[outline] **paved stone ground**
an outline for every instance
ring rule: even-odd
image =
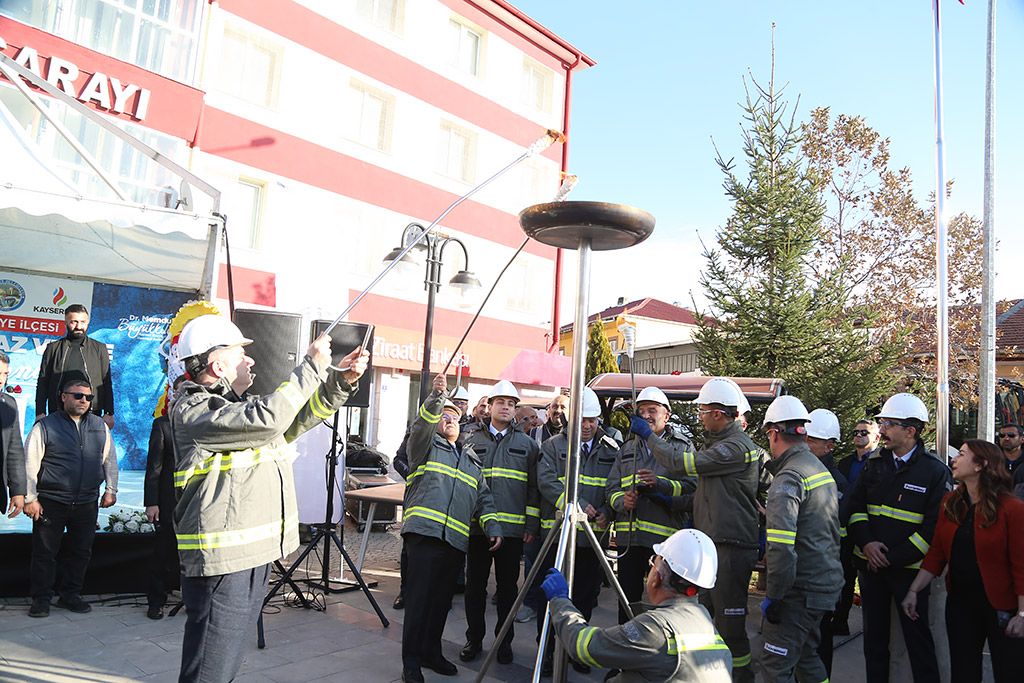
[[[401,542],[396,525],[385,531],[374,529],[364,565],[366,579],[379,582],[372,592],[392,626],[383,628],[365,595],[359,590],[317,597],[320,609],[293,608],[294,596],[277,596],[264,612],[267,648],[257,649],[255,631],[238,683],[377,682],[399,680],[401,672],[400,647],[403,613],[390,608],[398,587],[398,560]],[[145,617],[145,597],[111,600],[112,596],[86,596],[95,606],[90,614],[78,615],[53,607],[49,619],[32,619],[27,616],[28,599],[0,600],[0,681],[26,683],[119,683],[125,681],[173,682],[177,679],[184,614],[154,622]],[[462,600],[457,596],[444,633],[444,655],[459,665],[459,675],[449,679],[424,670],[427,681],[473,681],[484,657],[468,665],[458,662],[457,655],[464,642],[466,623]],[[532,625],[518,625],[519,635],[514,642],[515,662],[509,666],[493,665],[485,681],[530,681],[535,651]],[[859,637],[837,650],[833,682],[863,681],[863,659]],[[611,591],[604,590],[594,616],[595,625],[609,625],[615,622],[615,603]],[[748,631],[752,636],[758,632],[760,595],[751,594]],[[346,546],[355,562],[360,538],[351,522],[343,534]],[[596,669],[587,677],[570,670],[569,681],[602,681],[606,671]],[[330,577],[338,577],[339,555],[332,548]],[[317,579],[321,573],[319,558],[313,557],[309,571]],[[491,631],[495,618],[494,608],[489,606],[488,627]],[[851,626],[859,627],[859,611],[855,608]],[[751,642],[755,654],[761,645],[755,636]]]

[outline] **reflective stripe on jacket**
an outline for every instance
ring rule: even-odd
[[[735,420],[718,432],[706,431],[704,449],[694,452],[676,453],[653,435],[648,438],[648,445],[657,461],[676,475],[697,476],[697,486],[694,498],[694,527],[708,534],[717,543],[751,549],[758,548],[758,511],[755,503],[759,478],[758,449],[743,430],[739,421]]]
[[[837,487],[832,475],[823,463],[812,454],[804,442],[790,448],[766,465],[774,475],[766,506],[767,548],[765,563],[768,567],[766,596],[776,599],[784,599],[791,589],[806,593],[821,593],[831,596],[829,604],[836,604],[844,582],[843,569],[840,561]]]
[[[481,526],[488,537],[503,536],[502,529],[490,490],[472,448],[468,444],[460,450],[436,432],[441,417],[444,398],[440,392],[434,390],[421,406],[418,417],[411,428],[406,448],[410,468],[404,500],[402,534],[413,533],[443,540],[462,552],[467,552],[472,525]]]
[[[482,428],[469,433],[465,443],[471,447],[475,457],[479,460],[483,475],[489,486],[504,538],[521,538],[525,532],[537,537],[540,527],[540,497],[537,485],[537,466],[539,447],[536,441],[522,431],[521,427],[512,422],[501,441],[497,442],[487,423]],[[471,525],[471,534],[483,534],[478,525]]]
[[[897,572],[906,569],[916,570],[930,547],[942,499],[953,488],[950,469],[925,448],[923,441],[919,439],[908,462],[896,470],[893,453],[886,449],[878,449],[869,456],[856,480],[846,512],[849,516],[846,526],[848,535],[854,542],[855,564],[862,568],[866,567],[866,559],[861,549],[871,541],[882,541],[888,548],[886,555],[890,565],[878,572]]]
[[[319,367],[308,355],[277,390],[264,396],[239,398],[224,377],[209,387],[186,381],[170,414],[176,457],[174,484],[179,497],[174,514],[179,554],[185,576],[213,576],[253,568],[284,557],[298,546],[298,517],[291,462],[294,452],[290,442],[335,412],[355,389],[335,372],[327,379],[326,368]]]
[[[616,545],[619,549],[629,547],[631,543],[648,548],[663,541],[687,524],[688,516],[683,510],[683,500],[686,494],[692,494],[696,486],[696,479],[689,477],[679,477],[657,462],[644,444],[640,446],[641,452],[634,467],[634,453],[637,449],[637,438],[631,438],[622,445],[609,475],[606,495],[616,513],[615,530]],[[643,469],[652,470],[657,478],[656,491],[672,499],[670,508],[662,502],[641,494],[638,498],[636,507],[632,513],[625,508],[624,501],[625,494],[634,488],[633,473]],[[679,453],[691,451],[692,447],[688,439],[674,431],[670,426],[666,428],[659,440],[666,442],[668,448]],[[648,487],[639,484],[640,489]]]
[[[578,499],[584,511],[588,505],[607,517],[609,526],[614,518],[614,510],[606,499],[607,477],[614,463],[618,448],[617,442],[598,428],[593,438],[591,451],[587,457],[580,456]],[[540,463],[538,467],[538,485],[541,496],[541,526],[544,533],[553,528],[556,510],[563,510],[565,503],[565,482],[568,448],[568,437],[563,433],[550,438],[542,444]],[[590,543],[584,534],[577,534],[577,545],[590,547]],[[591,527],[598,536],[608,529],[591,522]]]
[[[590,666],[622,670],[618,675],[607,680],[623,683],[647,681],[717,683],[726,683],[732,681],[732,658],[728,647],[716,631],[708,612],[694,598],[677,597],[652,607],[625,624],[604,628],[590,627],[568,598],[556,598],[550,602],[552,625],[560,641],[574,659]]]

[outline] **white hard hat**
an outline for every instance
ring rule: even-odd
[[[890,397],[885,403],[878,417],[899,420],[912,418],[928,423],[928,412],[924,403],[917,397],[908,393],[899,393]]]
[[[514,385],[509,380],[502,380],[492,386],[492,387],[488,395],[488,402],[499,396],[504,397],[509,397],[514,398],[517,402],[520,401],[520,397]]]
[[[688,528],[677,531],[664,542],[654,544],[653,551],[665,560],[673,572],[698,587],[709,589],[715,587],[718,565],[718,557],[715,544],[709,536],[699,530]]]
[[[454,400],[460,400],[469,401],[469,394],[467,390],[463,387],[459,386],[454,393],[451,398]]]
[[[594,390],[588,387],[584,387],[583,393],[582,414],[582,418],[595,418],[601,416],[601,406],[597,395]]]
[[[695,402],[699,405],[718,404],[730,407],[738,408],[744,404],[743,394],[733,380],[723,377],[715,377],[708,380],[701,388]]]
[[[648,386],[641,391],[637,398],[637,404],[647,401],[661,404],[671,411],[670,403],[664,392],[659,388],[655,386]]]
[[[460,419],[462,415],[462,410],[454,403],[449,399],[445,399],[442,409],[442,413],[446,409],[450,409],[455,411],[459,415]]]
[[[822,439],[832,439],[839,440],[841,436],[839,420],[837,416],[832,412],[826,409],[820,408],[810,412],[809,417],[810,419],[807,425],[807,435],[811,437]]]
[[[740,403],[737,408],[739,414],[743,414],[751,411],[751,407],[740,386],[733,379],[726,377],[721,378],[734,386],[739,395]]]
[[[253,341],[245,337],[234,323],[219,315],[214,314],[200,315],[186,324],[179,337],[176,347],[177,358],[182,360],[203,354],[218,348],[249,344]]]
[[[810,421],[810,416],[801,401],[794,396],[790,395],[783,395],[776,398],[769,406],[765,414],[762,426],[778,423],[793,421],[799,421],[806,422]]]

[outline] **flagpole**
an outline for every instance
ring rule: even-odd
[[[948,319],[948,230],[946,211],[946,194],[942,81],[941,20],[940,0],[933,0],[934,26],[934,74],[936,150],[936,205],[935,209],[936,231],[937,303],[937,358],[936,415],[936,453],[944,462],[947,456],[949,437]]]
[[[994,443],[995,429],[995,412],[994,399],[997,384],[996,361],[996,321],[995,274],[995,229],[994,220],[995,198],[994,179],[995,169],[995,50],[996,0],[989,0],[988,15],[985,120],[983,214],[982,311],[979,405],[977,438]]]

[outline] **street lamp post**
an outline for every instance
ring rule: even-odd
[[[424,334],[423,362],[421,371],[419,403],[423,403],[429,391],[431,345],[436,294],[442,285],[440,281],[444,250],[449,243],[457,243],[464,253],[465,268],[452,277],[448,284],[458,290],[463,297],[471,291],[481,289],[480,281],[468,270],[468,252],[463,242],[457,238],[430,232],[417,248],[425,250],[426,273],[424,284],[427,294],[427,304]],[[413,241],[418,240],[426,229],[423,225],[414,222],[407,225],[402,234],[401,245],[393,250],[383,260],[389,262],[399,257],[406,246]],[[419,265],[410,254],[406,254],[402,259],[399,267],[407,273]]]

